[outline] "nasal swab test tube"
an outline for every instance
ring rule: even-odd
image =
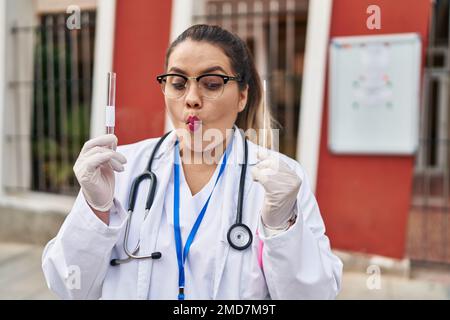
[[[105,119],[106,133],[109,134],[114,134],[115,120],[115,105],[116,83],[116,73],[112,72],[108,72],[108,93],[106,110]]]
[[[266,80],[263,80],[263,148],[267,148],[267,134],[266,117],[266,99],[267,91],[266,84]]]

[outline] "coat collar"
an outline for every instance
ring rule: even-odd
[[[160,227],[164,203],[165,193],[170,177],[170,172],[173,167],[173,157],[168,157],[168,161],[165,166],[161,166],[156,173],[157,177],[157,184],[154,201],[147,218],[144,221],[140,229],[139,236],[141,247],[139,254],[149,254],[153,252],[158,251],[156,245]],[[137,295],[138,299],[146,300],[148,296],[153,263],[158,263],[158,260],[146,259],[140,259],[138,263]],[[143,198],[138,201],[144,202],[147,200]],[[144,192],[140,192],[139,194],[144,194]]]

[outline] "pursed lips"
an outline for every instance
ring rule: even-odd
[[[193,132],[197,130],[200,127],[201,123],[201,119],[196,116],[190,115],[187,119],[186,124],[187,124],[190,131]]]

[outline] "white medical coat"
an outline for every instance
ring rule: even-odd
[[[246,176],[243,209],[243,222],[252,230],[253,238],[252,246],[243,251],[234,250],[227,242],[227,233],[230,226],[235,223],[241,165],[243,161],[243,145],[240,133],[236,130],[230,155],[224,172],[215,190],[204,219],[191,247],[186,264],[186,299],[334,299],[339,292],[342,273],[342,263],[331,251],[329,242],[316,200],[310,189],[307,177],[300,164],[284,155],[278,154],[299,176],[302,182],[297,199],[297,220],[289,229],[278,234],[270,236],[262,225],[260,215],[264,197],[264,188],[258,183],[253,181],[250,170],[257,162],[257,145],[248,142],[248,168]],[[145,170],[154,147],[159,139],[148,139],[129,145],[119,146],[117,150],[127,158],[124,172],[116,173],[114,205],[111,210],[109,227],[96,217],[80,192],[72,209],[55,238],[48,243],[43,252],[42,265],[47,284],[62,299],[177,299],[178,272],[173,227],[173,200],[166,196],[170,185],[173,189],[173,139],[176,135],[172,132],[156,153],[152,168],[158,179],[154,202],[147,218],[143,219],[149,183],[145,182],[140,186],[132,221],[129,242],[130,250],[134,249],[139,238],[141,246],[140,254],[148,254],[160,250],[163,256],[158,260],[136,260],[117,266],[110,266],[110,259],[127,257],[122,246],[127,217],[128,196],[133,179]],[[198,213],[180,210],[183,245]],[[212,187],[210,182],[203,191],[207,192]],[[217,176],[217,169],[212,179]]]

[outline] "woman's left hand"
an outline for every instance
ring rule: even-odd
[[[290,168],[287,164],[278,157],[270,154],[265,150],[258,150],[258,157],[259,161],[251,170],[253,180],[259,182],[263,187],[265,191],[265,195],[264,202],[261,214],[264,225],[272,229],[284,229],[288,227],[289,221],[296,212],[296,200],[302,181],[295,171]]]

